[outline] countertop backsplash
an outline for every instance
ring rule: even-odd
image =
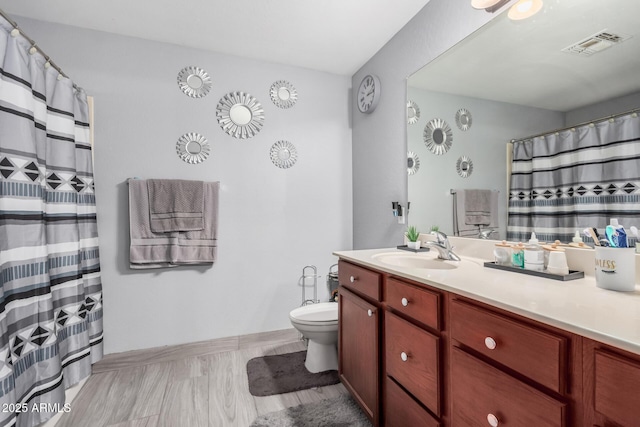
[[[459,255],[483,259],[489,261],[493,261],[494,257],[493,252],[495,245],[498,241],[494,240],[474,239],[449,236],[449,240],[454,248],[453,251]],[[567,246],[565,249],[568,265],[570,270],[583,271],[588,276],[595,276],[595,251],[592,249],[585,249],[575,248]],[[636,254],[636,268],[635,283],[640,285],[640,254]],[[435,240],[435,237],[429,234],[420,234],[420,241]]]

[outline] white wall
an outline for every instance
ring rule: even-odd
[[[420,160],[420,168],[416,174],[408,177],[408,193],[411,204],[409,223],[426,232],[434,225],[439,225],[440,230],[448,234],[453,234],[453,217],[451,189],[461,189],[478,188],[499,190],[499,214],[500,238],[506,238],[507,213],[506,172],[506,145],[511,140],[562,127],[564,123],[564,114],[560,112],[476,98],[435,92],[409,87],[407,96],[420,107],[421,116],[418,122],[408,126],[408,149],[416,153]],[[434,118],[445,120],[452,129],[453,143],[449,151],[441,155],[435,155],[428,150],[423,139],[424,126]],[[473,173],[467,178],[460,177],[456,170],[456,162],[461,155],[469,156],[473,163]],[[455,124],[455,114],[461,108],[465,108],[471,113],[472,125],[467,131],[461,131]]]
[[[315,263],[323,277],[320,281],[320,297],[329,298],[323,278],[336,260],[331,251],[352,248],[351,133],[349,125],[350,81],[348,77],[246,59],[15,17],[20,26],[90,95],[95,96],[95,175],[104,298],[105,353],[183,343],[257,332],[290,328],[287,312],[300,304],[301,296],[297,283],[305,265]],[[147,178],[178,178],[221,182],[218,261],[211,267],[182,267],[170,270],[133,271],[128,268],[128,208],[126,179],[135,176]],[[227,93],[241,90],[256,96],[265,109],[265,127],[255,138],[239,141],[225,134],[216,122],[215,111],[219,99]],[[188,64],[204,68],[212,76],[213,90],[203,99],[190,99],[177,88],[177,73]],[[177,158],[175,147],[177,139],[186,132],[200,132],[212,145],[212,157],[198,165],[190,165]],[[271,144],[283,139],[294,143],[300,157],[293,168],[285,170],[274,167],[268,155]],[[300,97],[293,109],[279,109],[270,101],[269,88],[276,80],[287,80],[295,86]]]
[[[367,248],[393,246],[401,242],[406,225],[398,225],[391,213],[391,201],[400,201],[405,204],[407,197],[406,150],[406,104],[407,98],[406,79],[410,75],[492,19],[497,14],[473,9],[468,0],[431,0],[423,9],[353,76],[352,87],[357,88],[362,78],[369,73],[379,75],[382,87],[381,100],[373,114],[361,114],[353,105],[353,178],[354,248]],[[509,6],[510,1],[501,10]]]

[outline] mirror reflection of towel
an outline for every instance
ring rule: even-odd
[[[462,189],[452,190],[453,194],[453,208],[454,216],[453,220],[454,232],[455,236],[468,237],[477,237],[479,232],[479,228],[499,229],[499,206],[498,202],[499,190],[491,190],[490,201],[491,223],[487,226],[466,224],[466,212],[465,208],[466,204],[465,190]]]
[[[464,190],[464,198],[465,224],[470,225],[483,225],[487,226],[491,224],[492,220],[491,197],[491,190]]]

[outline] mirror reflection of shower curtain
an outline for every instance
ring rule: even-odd
[[[0,407],[12,409],[0,411],[0,425],[34,426],[64,410],[65,390],[91,374],[91,365],[102,358],[102,296],[88,112],[86,94],[75,88],[68,78],[58,79],[58,72],[52,67],[45,67],[45,59],[39,53],[29,54],[29,44],[22,36],[10,36],[11,26],[0,18],[0,344]]]
[[[640,222],[640,118],[634,113],[564,131],[553,133],[514,143],[509,198],[507,239],[511,241],[526,241],[534,230],[539,240],[570,242],[577,229],[586,243],[591,242],[582,235],[582,230],[587,227],[596,227],[601,231],[609,222],[610,218],[617,218],[620,224],[627,226],[636,225]]]

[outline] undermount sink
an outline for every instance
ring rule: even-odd
[[[453,262],[409,253],[397,253],[385,253],[373,255],[373,258],[379,262],[393,266],[402,267],[427,269],[436,270],[448,270],[457,268],[459,266]]]

